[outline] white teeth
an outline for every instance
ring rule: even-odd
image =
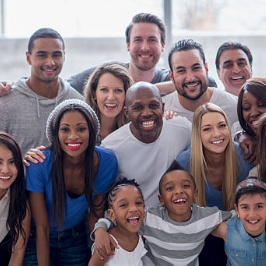
[[[248,222],[252,224],[254,224],[258,222],[258,220],[254,220],[254,221],[249,220]]]
[[[80,144],[72,144],[68,143],[67,145],[73,147],[80,146]]]
[[[0,179],[2,179],[6,180],[12,178],[9,176],[0,176]]]
[[[224,140],[219,140],[217,141],[213,141],[212,144],[218,144],[222,142]]]
[[[198,82],[190,84],[186,84],[186,85],[188,88],[192,88],[198,85]]]
[[[108,107],[116,107],[118,105],[114,104],[104,104]]]
[[[149,121],[145,122],[142,122],[143,127],[148,128],[148,127],[152,127],[154,125],[154,121]]]
[[[149,55],[141,55],[142,58],[149,58],[151,56]]]
[[[177,203],[182,202],[186,202],[186,200],[184,199],[178,199],[173,202]]]
[[[239,80],[244,78],[242,77],[233,77],[230,79],[235,80]]]
[[[135,220],[140,218],[136,216],[137,217],[131,217],[127,219],[129,220]]]

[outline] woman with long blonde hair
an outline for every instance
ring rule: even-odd
[[[242,151],[238,144],[233,142],[227,116],[221,108],[211,103],[207,103],[199,107],[195,112],[193,118],[192,126],[191,149],[180,153],[177,159],[180,164],[194,176],[198,191],[197,204],[201,206],[216,206],[222,210],[232,210],[234,207],[234,196],[237,183],[247,177],[250,169],[254,166],[249,164],[244,159],[245,155]],[[204,248],[200,256],[200,265],[226,265],[226,257],[223,246],[223,242],[219,239],[209,236],[206,240]]]

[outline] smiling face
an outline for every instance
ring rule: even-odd
[[[116,220],[117,226],[119,230],[127,232],[136,233],[139,231],[140,227],[145,216],[144,203],[143,198],[138,188],[132,185],[122,185],[118,190],[112,203],[112,207],[108,210],[108,214],[111,220],[114,221]]]
[[[251,78],[252,72],[252,66],[249,62],[248,58],[246,54],[243,50],[239,49],[235,49],[233,50],[227,50],[222,53],[220,57],[219,69],[217,71],[219,77],[223,83],[226,91],[235,95],[238,96],[240,90],[242,86],[246,81],[247,79]]]
[[[98,84],[96,89],[95,96],[97,100],[97,104],[100,111],[101,115],[102,116],[110,118],[114,118],[123,110],[125,98],[125,93],[123,81],[112,74],[110,73],[104,73],[99,79]]]
[[[181,51],[176,52],[172,55],[171,64],[173,70],[169,72],[172,80],[179,95],[184,97],[190,100],[196,100],[200,98],[204,93],[207,89],[207,77],[208,71],[207,64],[204,65],[203,61],[200,55],[200,52],[196,49],[191,49],[193,50]]]
[[[216,154],[220,154],[224,153],[226,149],[230,139],[230,134],[229,129],[224,116],[221,114],[217,112],[210,112],[203,115],[201,121],[201,129],[200,129],[203,148],[205,154],[206,156],[206,153]]]
[[[163,106],[160,94],[157,88],[146,86],[138,85],[138,83],[132,86],[138,86],[138,88],[133,90],[129,89],[127,93],[127,105],[125,109],[125,114],[131,120],[130,127],[131,131],[134,136],[139,140],[145,143],[151,143],[155,141],[160,135],[163,123],[162,119],[163,111]]]
[[[18,174],[18,171],[16,166],[14,157],[11,151],[5,146],[1,144],[0,145],[0,198],[5,195],[6,192],[16,179]]]
[[[246,122],[251,129],[256,133],[257,133],[258,127],[258,121],[261,115],[266,112],[266,106],[261,103],[258,99],[254,97],[254,95],[247,91],[245,91],[243,95],[242,104],[242,109],[243,117]]]
[[[164,49],[164,44],[161,43],[161,39],[159,27],[155,24],[151,23],[137,23],[133,25],[130,34],[130,40],[127,44],[127,48],[130,53],[131,59],[131,63],[137,68],[142,71],[146,71],[151,69],[155,67],[160,58],[160,56]]]
[[[61,71],[65,58],[64,53],[64,47],[62,42],[60,39],[50,38],[40,38],[35,40],[34,39],[33,47],[31,53],[27,52],[26,54],[27,58],[27,62],[31,65],[31,77],[43,82],[47,83],[57,80],[58,76]]]
[[[169,216],[173,220],[179,222],[183,222],[189,220],[191,216],[191,207],[192,203],[196,200],[197,192],[195,189],[194,183],[189,175],[186,171],[174,170],[164,175],[163,179],[160,183],[160,194],[158,197],[160,202],[162,206],[166,206]]]
[[[240,197],[237,205],[235,205],[236,212],[243,223],[245,229],[248,234],[253,237],[256,237],[262,234],[265,229],[266,213],[266,201],[265,192],[264,194],[258,193],[254,194],[245,194]]]
[[[62,149],[66,154],[68,156],[72,157],[76,157],[85,156],[85,152],[88,147],[89,141],[89,131],[88,124],[84,116],[78,111],[70,111],[65,113],[62,117],[60,121],[59,127],[58,138]]]

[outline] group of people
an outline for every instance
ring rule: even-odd
[[[192,39],[176,41],[168,55],[169,71],[155,67],[165,46],[165,25],[156,15],[141,13],[134,16],[126,31],[126,43],[131,59],[129,63],[110,61],[84,71],[65,81],[59,77],[65,58],[65,44],[60,34],[51,28],[42,28],[33,33],[28,42],[27,61],[31,68],[31,75],[11,84],[4,81],[0,83],[0,258],[4,265],[198,265],[266,265],[266,238],[265,234],[266,210],[266,88],[266,78],[252,78],[252,55],[248,47],[240,43],[228,42],[221,45],[216,56],[217,73],[226,90],[217,88],[215,81],[209,77],[203,47]],[[89,236],[90,232],[95,240],[91,257]],[[109,220],[103,218],[106,209]],[[24,172],[23,163],[27,166]]]

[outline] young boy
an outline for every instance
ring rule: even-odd
[[[148,251],[147,256],[144,260],[144,265],[158,265],[162,266],[175,265],[198,265],[198,257],[203,247],[205,238],[223,221],[228,219],[233,215],[229,212],[220,211],[217,207],[203,207],[193,204],[197,196],[197,191],[195,182],[192,176],[178,164],[175,159],[160,181],[159,186],[159,200],[162,206],[156,206],[148,209],[139,233],[146,239],[145,244]],[[98,234],[95,234],[96,240],[96,249],[102,254],[108,249],[100,247],[106,247],[105,241],[106,239],[103,230],[97,230],[100,226],[103,227],[110,226],[110,222],[105,219],[100,219],[95,226],[94,232],[96,229]]]

